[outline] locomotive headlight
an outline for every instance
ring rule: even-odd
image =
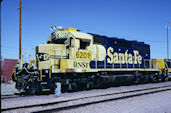
[[[48,73],[50,71],[46,70],[45,73]]]

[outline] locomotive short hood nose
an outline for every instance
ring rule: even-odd
[[[36,53],[39,57],[40,60],[48,60],[50,58],[65,58],[67,56],[66,51],[66,46],[62,44],[42,44],[36,47]]]

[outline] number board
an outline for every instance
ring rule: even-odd
[[[77,52],[76,53],[76,58],[81,59],[86,59],[91,60],[92,59],[92,55],[91,51],[83,52],[85,51],[79,51]]]

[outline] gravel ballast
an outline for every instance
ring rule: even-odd
[[[1,83],[1,95],[11,95],[18,92],[16,88],[15,87],[15,83],[11,84],[7,84]]]
[[[127,99],[114,101],[97,104],[90,105],[83,107],[75,109],[65,110],[58,112],[59,113],[171,113],[171,91],[164,91],[166,92],[162,92],[154,94],[153,94],[137,97],[135,97]]]

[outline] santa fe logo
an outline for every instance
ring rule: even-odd
[[[120,64],[126,64],[124,63],[128,64],[126,63],[130,64],[134,64],[132,63],[137,64],[142,64],[142,57],[143,56],[139,55],[139,51],[135,50],[133,50],[133,54],[127,52],[129,51],[127,50],[123,53],[118,53],[113,51],[115,50],[111,47],[110,46],[107,50],[107,56],[108,54],[109,58],[107,58],[107,63],[113,64],[112,63],[118,64],[122,63]]]

